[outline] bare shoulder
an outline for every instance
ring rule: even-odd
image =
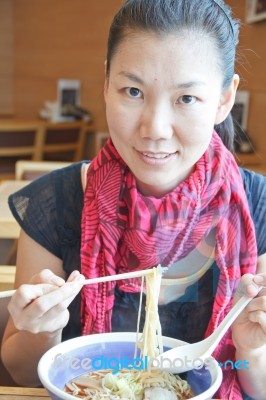
[[[83,163],[81,167],[81,179],[83,191],[84,193],[85,191],[87,179],[87,173],[90,163]]]

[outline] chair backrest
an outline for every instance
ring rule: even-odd
[[[14,285],[15,278],[16,268],[15,266],[7,265],[0,265],[0,290],[9,290],[13,289]]]
[[[71,163],[70,162],[52,161],[34,161],[20,160],[16,162],[15,171],[15,176],[17,180],[33,180],[41,176],[54,170],[62,168],[70,165]]]
[[[0,179],[9,179],[15,177],[15,162],[19,159],[36,159],[36,152],[38,144],[38,137],[40,133],[40,125],[38,122],[8,121],[1,121],[0,128]]]
[[[15,266],[6,266],[0,265],[0,290],[7,290],[12,289],[14,285],[15,273]],[[9,313],[7,308],[10,298],[1,298],[0,301],[0,345],[1,347],[2,340],[7,322],[9,317]],[[13,380],[8,372],[2,362],[1,357],[0,358],[0,386],[18,386]]]
[[[59,122],[55,123],[49,122],[42,123],[42,131],[39,137],[39,142],[36,157],[37,160],[57,161],[77,161],[81,160],[85,144],[86,124],[82,121],[77,121],[73,122]]]
[[[83,121],[65,122],[58,122],[56,123],[38,120],[31,122],[15,120],[0,121],[0,179],[11,179],[15,177],[15,165],[16,161],[23,159],[38,161],[42,160],[51,161],[59,161],[70,162],[82,160],[84,151],[86,132],[91,131],[94,129]]]
[[[9,313],[7,307],[8,304],[10,300],[9,298],[2,298],[4,299],[0,299],[0,347],[1,345],[3,336],[7,322],[9,317]],[[13,380],[12,378],[6,369],[0,357],[0,386],[18,386]]]

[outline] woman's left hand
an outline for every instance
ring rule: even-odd
[[[232,336],[234,344],[237,349],[252,351],[266,345],[266,273],[262,273],[257,275],[247,274],[242,277],[234,301],[238,300],[239,296],[246,294],[247,296],[254,297],[235,321],[232,327]],[[259,292],[260,286],[265,286],[265,289],[263,289]]]

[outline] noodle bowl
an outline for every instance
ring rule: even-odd
[[[73,400],[77,398],[64,391],[65,384],[83,374],[89,372],[85,360],[103,357],[107,359],[115,358],[120,359],[126,357],[130,359],[134,358],[136,337],[136,333],[122,332],[124,333],[110,333],[78,337],[61,343],[46,352],[41,359],[38,366],[38,374],[43,385],[48,391],[53,400]],[[222,373],[220,368],[214,359],[208,366],[208,370],[202,371],[193,370],[188,372],[187,379],[195,395],[192,400],[206,400],[211,399],[220,386],[222,378]],[[183,342],[170,338],[162,337],[164,350],[182,345]]]
[[[160,290],[161,278],[160,268],[153,268],[152,274],[145,276],[146,290],[146,314],[144,327],[141,336],[139,333],[139,318],[138,318],[136,343],[133,364],[129,362],[126,370],[121,366],[120,370],[113,375],[112,371],[101,370],[87,374],[77,378],[66,384],[65,391],[72,394],[77,397],[88,400],[100,400],[104,398],[111,400],[146,400],[150,399],[159,400],[185,400],[193,397],[193,393],[187,382],[179,377],[162,370],[150,370],[150,364],[144,371],[143,364],[143,360],[152,360],[163,352],[162,334],[160,321],[158,311],[158,298]],[[136,370],[137,366],[135,362],[137,354],[137,349],[140,349],[139,363],[142,370]],[[142,296],[144,285],[144,276],[142,277],[141,296]],[[140,298],[139,317],[142,303],[142,298]]]

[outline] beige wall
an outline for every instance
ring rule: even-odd
[[[0,56],[5,58],[5,63],[0,66],[0,80],[1,88],[0,93],[4,88],[7,109],[12,108],[12,87],[10,78],[12,70],[12,18],[12,2],[14,6],[14,100],[13,105],[17,116],[26,117],[36,117],[45,100],[56,100],[56,83],[58,78],[79,78],[82,83],[82,104],[92,112],[98,132],[106,129],[104,105],[102,93],[107,34],[109,25],[115,10],[119,7],[123,0],[17,0],[0,0]],[[251,92],[248,131],[252,138],[258,151],[266,163],[266,20],[254,24],[246,24],[242,29],[240,45],[242,55],[246,59],[244,67],[238,67],[242,79],[241,88]],[[245,0],[227,0],[233,8],[236,16],[243,20],[245,15]],[[0,106],[3,105],[3,93],[0,97]],[[8,33],[3,36],[3,25]],[[7,43],[3,45],[3,37],[6,37]],[[6,20],[5,15],[10,16]],[[3,83],[5,76],[7,81]]]
[[[237,66],[240,74],[241,82],[240,88],[250,92],[250,104],[248,120],[248,132],[253,140],[257,151],[261,157],[264,164],[266,163],[266,19],[256,23],[249,24],[245,22],[245,5],[246,1],[242,0],[228,0],[228,4],[232,5],[235,16],[243,21],[241,30],[239,50],[242,65]]]
[[[36,117],[45,100],[56,100],[57,78],[81,79],[82,91],[81,95],[82,105],[90,110],[94,118],[98,130],[106,130],[104,106],[102,93],[103,89],[104,65],[108,27],[114,12],[120,4],[120,0],[55,0],[14,0],[15,71],[14,75],[15,105],[16,115],[23,117]]]
[[[0,0],[0,115],[4,115],[8,114],[13,113],[13,47],[13,4],[12,0]]]

